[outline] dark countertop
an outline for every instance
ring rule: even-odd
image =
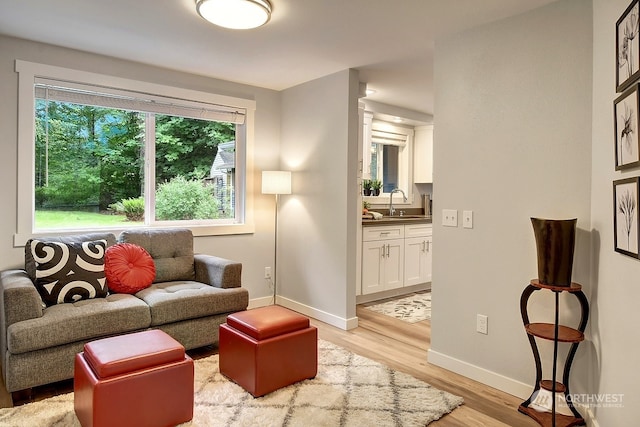
[[[362,218],[362,226],[371,226],[392,225],[397,224],[432,223],[432,216],[416,215],[406,215],[404,216],[395,216],[391,217],[385,216],[381,219],[377,220],[372,219],[368,219]]]

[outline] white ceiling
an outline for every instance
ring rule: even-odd
[[[0,34],[8,35],[111,56],[275,90],[280,90],[348,68],[360,70],[360,79],[377,92],[368,98],[378,102],[429,114],[433,113],[433,61],[434,39],[529,10],[557,0],[271,0],[273,11],[271,22],[257,29],[245,31],[221,29],[210,24],[197,15],[194,0],[0,0]]]

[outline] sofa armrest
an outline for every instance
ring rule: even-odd
[[[0,311],[2,318],[3,329],[14,323],[34,318],[42,317],[43,313],[43,302],[35,286],[24,270],[15,269],[17,270],[8,270],[0,272]]]
[[[232,288],[241,287],[241,278],[242,264],[237,262],[214,256],[202,254],[195,254],[194,258],[196,281],[208,284],[220,288]]]

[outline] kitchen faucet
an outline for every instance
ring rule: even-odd
[[[389,216],[393,216],[395,212],[395,208],[393,206],[393,194],[396,192],[400,192],[402,195],[405,203],[407,199],[406,195],[402,189],[396,188],[390,192],[390,193]]]

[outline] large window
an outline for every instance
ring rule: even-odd
[[[247,225],[246,181],[248,134],[253,102],[113,78],[110,85],[104,85],[105,77],[95,80],[96,75],[17,61],[17,69],[20,73],[20,153],[31,158],[31,178],[24,173],[25,159],[21,158],[20,188],[25,189],[29,180],[31,228],[19,223],[19,234],[85,229],[124,228],[139,226],[172,226],[209,227],[207,234],[218,234],[210,227]],[[28,132],[23,132],[28,107],[35,126]],[[28,83],[30,87],[31,102],[21,99]],[[42,76],[33,69],[45,67],[53,76]],[[23,148],[29,134],[31,149]],[[19,201],[19,210],[24,210],[26,203]],[[59,79],[65,72],[69,78]],[[146,86],[137,90],[136,85]]]

